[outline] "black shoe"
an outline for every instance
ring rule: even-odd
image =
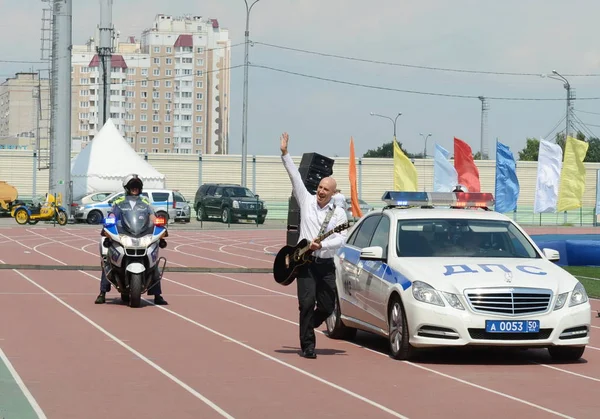
[[[104,304],[105,302],[105,293],[103,292],[101,292],[98,296],[96,300],[95,299],[95,304]]]
[[[154,304],[157,305],[168,305],[168,302],[160,295],[156,295],[154,300]]]
[[[301,356],[305,358],[312,359],[316,359],[317,357],[317,356],[314,350],[309,348],[303,351]]]

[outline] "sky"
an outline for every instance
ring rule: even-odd
[[[423,153],[424,137],[428,133],[427,154],[434,155],[434,142],[453,152],[454,136],[469,143],[474,153],[480,150],[481,126],[481,102],[477,96],[488,97],[487,149],[493,159],[496,139],[509,146],[517,159],[528,137],[545,138],[565,129],[566,92],[561,81],[542,76],[555,70],[567,78],[575,92],[575,126],[590,135],[600,136],[600,44],[596,31],[600,2],[592,0],[420,0],[260,0],[250,11],[250,63],[302,75],[254,67],[249,67],[248,128],[248,155],[279,155],[279,136],[284,130],[290,134],[289,150],[293,156],[312,151],[332,157],[349,155],[349,138],[353,137],[357,157],[393,139],[393,122],[369,113],[395,117],[399,112],[395,135],[409,153]],[[218,19],[221,27],[229,30],[232,47],[232,66],[244,64],[245,0],[169,0],[113,0],[113,24],[123,37],[133,35],[140,37],[143,30],[150,27],[157,13],[178,16],[188,14]],[[5,61],[40,61],[42,8],[48,4],[40,0],[0,0],[0,80],[41,64],[11,63]],[[243,83],[243,67],[231,70],[230,154],[241,154]],[[99,21],[100,0],[73,1],[73,44],[83,44],[94,33]],[[324,54],[353,58],[352,60],[332,57]],[[529,75],[506,75],[490,73],[516,73]],[[305,53],[280,47],[320,53]]]

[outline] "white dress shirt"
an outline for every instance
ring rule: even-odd
[[[300,208],[300,231],[299,240],[306,239],[310,242],[318,236],[322,225],[327,214],[334,205],[332,200],[322,208],[318,206],[316,195],[312,195],[306,188],[303,182],[300,174],[289,153],[282,156],[282,160],[285,168],[292,182],[293,192]],[[322,258],[332,258],[337,250],[345,243],[346,237],[346,229],[341,232],[332,234],[321,242],[322,248],[313,252],[313,255]],[[330,231],[336,226],[347,222],[346,211],[342,208],[336,206],[325,232]]]

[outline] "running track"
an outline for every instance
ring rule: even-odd
[[[299,358],[296,288],[278,286],[269,274],[229,274],[165,273],[162,292],[171,305],[159,307],[149,303],[137,310],[122,305],[116,292],[109,293],[106,305],[94,305],[99,286],[99,272],[1,270],[0,303],[3,311],[0,323],[0,346],[47,418],[115,418],[137,416],[159,418],[254,418],[397,417],[420,418],[443,417],[560,417],[597,418],[600,407],[600,318],[594,318],[591,342],[581,362],[573,364],[553,364],[545,350],[477,351],[429,351],[414,362],[396,362],[387,356],[387,341],[361,332],[353,343],[328,339],[322,332],[317,334],[317,360]],[[271,267],[273,255],[285,241],[285,230],[172,230],[163,254],[168,260],[168,266]],[[98,265],[98,228],[33,226],[0,228],[0,263],[19,264]],[[600,301],[592,301],[594,311],[600,309]]]

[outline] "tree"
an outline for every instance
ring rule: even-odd
[[[390,143],[385,143],[381,146],[376,149],[372,149],[367,151],[363,156],[365,158],[393,158],[393,142],[388,142]],[[398,140],[398,144],[400,148],[405,155],[410,158],[415,157],[409,153],[402,147],[402,142],[401,144]]]
[[[526,145],[523,150],[518,152],[520,161],[536,161],[538,160],[540,141],[534,138],[526,138]]]

